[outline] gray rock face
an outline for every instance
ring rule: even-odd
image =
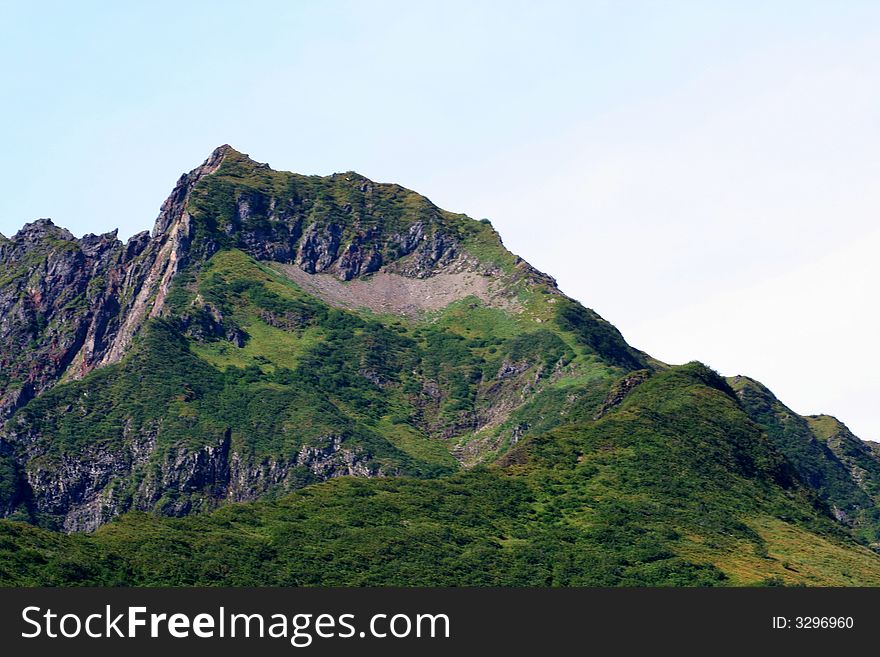
[[[93,531],[119,514],[130,510],[159,511],[165,515],[181,516],[214,508],[225,502],[254,500],[273,490],[290,490],[312,482],[347,475],[365,477],[385,476],[383,472],[360,448],[346,446],[342,436],[330,435],[318,439],[285,459],[270,457],[258,459],[233,447],[229,432],[215,443],[196,447],[177,446],[157,452],[155,431],[133,436],[123,449],[91,445],[74,457],[65,455],[49,467],[28,467],[26,473],[31,507],[45,516],[58,518],[60,528],[67,532]],[[23,449],[29,463],[39,464],[47,446],[32,436],[12,436]]]
[[[346,247],[338,262],[339,278],[345,281],[367,274],[378,271],[382,264],[382,257],[375,246],[367,243],[368,237],[359,237]]]
[[[628,374],[614,385],[609,392],[600,407],[594,415],[594,419],[599,419],[622,403],[625,398],[639,385],[648,379],[650,375],[649,370],[637,370]]]
[[[450,264],[459,255],[459,248],[455,239],[436,230],[432,235],[425,235],[424,226],[420,223],[415,223],[405,237],[400,237],[401,254],[411,257],[401,259],[388,269],[392,271],[416,278],[426,278],[432,275],[437,268]]]
[[[15,410],[60,381],[78,379],[97,367],[119,361],[146,318],[160,314],[172,279],[187,261],[192,226],[186,208],[188,196],[199,179],[216,171],[229,147],[220,147],[200,167],[181,177],[171,194],[163,204],[152,233],[140,232],[123,244],[115,231],[99,236],[89,234],[79,239],[45,218],[26,225],[11,239],[0,242],[0,349],[0,420],[8,418]]]
[[[8,242],[0,245],[0,266],[4,272],[0,286],[0,416],[6,417],[17,408],[52,385],[68,370],[72,376],[80,376],[88,371],[105,351],[117,326],[124,295],[126,274],[137,258],[140,241],[134,239],[126,246],[117,240],[115,232],[99,236],[88,235],[77,241],[65,230],[56,227],[48,220],[40,220],[26,226]]]
[[[326,270],[336,259],[339,247],[342,230],[340,226],[332,223],[323,227],[313,224],[308,227],[303,235],[296,262],[305,271],[312,274]]]
[[[497,380],[502,380],[517,376],[531,367],[531,363],[527,361],[512,363],[506,360],[501,365],[496,375]]]

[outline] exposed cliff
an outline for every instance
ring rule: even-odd
[[[140,232],[124,244],[116,238],[116,231],[99,236],[87,235],[78,239],[46,218],[26,225],[8,241],[0,242],[0,265],[4,272],[0,284],[0,415],[7,418],[15,410],[60,381],[80,379],[95,368],[120,361],[145,319],[159,315],[174,275],[185,261],[190,235],[190,218],[185,208],[192,188],[202,177],[216,171],[228,149],[221,147],[201,166],[182,177],[163,206],[152,233]]]

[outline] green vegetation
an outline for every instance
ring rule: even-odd
[[[767,389],[759,383],[745,377],[733,377],[731,383],[738,393],[744,408],[753,420],[763,428],[774,445],[790,462],[802,481],[816,492],[829,511],[851,527],[862,540],[872,544],[880,544],[880,463],[869,447],[855,437],[838,421],[827,416],[801,417],[786,407]]]
[[[440,464],[451,465],[449,450],[431,437],[446,431],[467,432],[467,418],[494,404],[497,378],[504,364],[514,364],[527,373],[547,378],[554,369],[571,365],[569,377],[594,372],[593,379],[610,380],[617,370],[593,362],[595,356],[579,357],[567,344],[565,334],[552,324],[544,328],[526,318],[485,306],[473,298],[460,300],[421,323],[415,324],[332,308],[303,292],[287,278],[236,250],[219,252],[207,262],[189,294],[179,296],[178,311],[202,339],[192,345],[193,352],[216,367],[256,368],[294,384],[316,390],[357,421],[366,424],[412,455]],[[212,331],[203,327],[217,321],[205,307],[191,306],[196,293],[222,316],[223,331]],[[248,339],[238,348],[223,337],[230,330],[240,329]],[[425,393],[426,388],[436,390],[436,399]]]
[[[0,582],[9,583],[180,585],[706,585],[782,583],[839,584],[880,584],[880,558],[857,545],[814,505],[810,492],[744,414],[722,379],[701,365],[692,364],[655,375],[634,390],[621,405],[599,420],[576,420],[521,442],[497,464],[427,481],[403,477],[377,480],[342,478],[308,487],[277,500],[227,506],[211,513],[175,519],[133,512],[91,534],[64,537],[12,522],[0,522]]]
[[[606,361],[618,366],[630,369],[639,369],[646,366],[641,354],[627,344],[618,330],[612,325],[600,317],[594,312],[572,301],[566,299],[560,303],[557,312],[557,322],[563,329],[571,332],[576,338],[577,342]]]

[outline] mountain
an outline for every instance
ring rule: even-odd
[[[120,243],[115,233],[77,238],[43,218],[0,240],[0,511],[0,584],[553,585],[879,584],[880,454],[831,416],[798,417],[757,382],[742,376],[726,379],[699,363],[671,367],[629,346],[614,326],[559,291],[554,280],[507,251],[490,223],[443,211],[420,194],[350,172],[324,177],[277,172],[224,145],[199,167],[181,177],[150,232]]]

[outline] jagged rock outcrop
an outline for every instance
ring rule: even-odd
[[[130,281],[145,246],[143,236],[136,236],[124,245],[117,239],[115,231],[101,236],[88,235],[78,240],[46,218],[27,225],[9,241],[0,246],[0,264],[5,272],[0,285],[0,417],[5,416],[54,384],[66,373],[70,377],[79,377],[91,370],[109,349],[116,331]]]
[[[639,385],[648,379],[650,375],[650,370],[638,370],[628,374],[624,378],[614,384],[600,407],[594,415],[594,419],[599,419],[613,409],[620,405],[626,397]]]
[[[0,266],[4,271],[0,284],[0,418],[7,417],[26,402],[63,380],[79,379],[96,367],[120,361],[145,319],[160,313],[173,278],[186,259],[191,220],[185,208],[189,193],[197,181],[217,169],[228,149],[221,147],[200,167],[182,177],[162,207],[151,236],[145,232],[134,235],[124,244],[118,240],[116,231],[98,236],[90,234],[78,239],[46,218],[26,225],[11,239],[0,243]]]
[[[286,491],[310,483],[340,476],[384,477],[384,470],[362,448],[347,445],[343,436],[329,435],[317,439],[287,458],[257,457],[233,446],[229,433],[214,443],[197,448],[185,446],[157,449],[156,432],[147,432],[132,436],[123,449],[94,445],[74,456],[64,455],[59,459],[45,462],[45,467],[28,468],[26,473],[29,495],[28,503],[44,517],[56,518],[58,528],[68,532],[92,531],[119,514],[131,510],[157,510],[166,515],[181,516],[214,508],[226,501],[252,501],[274,490]],[[27,461],[40,464],[46,447],[33,437],[16,436],[18,445],[24,445]]]

